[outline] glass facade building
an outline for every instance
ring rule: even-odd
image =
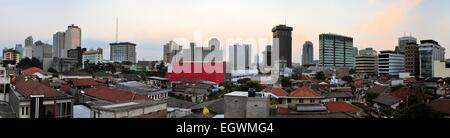
[[[353,51],[353,38],[345,36],[334,34],[321,34],[319,37],[319,62],[320,66],[325,67],[354,67],[355,57]]]

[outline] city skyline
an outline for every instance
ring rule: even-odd
[[[193,41],[196,34],[202,34],[204,43],[214,36],[224,43],[228,39],[264,39],[268,41],[259,44],[259,49],[261,53],[265,46],[272,43],[270,29],[277,25],[286,24],[294,28],[292,36],[293,62],[300,63],[302,46],[305,41],[311,41],[314,45],[318,45],[319,33],[334,33],[354,37],[354,46],[360,49],[371,47],[378,51],[383,50],[394,50],[400,36],[411,34],[419,40],[433,39],[439,42],[443,47],[447,47],[450,43],[447,37],[450,32],[450,28],[445,26],[450,23],[449,9],[442,8],[450,1],[442,0],[366,0],[338,1],[310,0],[298,1],[288,0],[284,1],[262,0],[237,1],[211,0],[206,1],[200,0],[171,0],[165,1],[153,0],[145,1],[141,0],[127,1],[122,0],[70,1],[43,0],[39,1],[9,0],[2,0],[4,7],[0,8],[0,18],[9,20],[0,23],[0,48],[13,47],[17,44],[23,44],[25,38],[31,35],[35,41],[41,40],[52,44],[53,34],[66,28],[69,24],[74,24],[83,29],[82,42],[82,47],[91,48],[102,48],[109,52],[109,43],[115,42],[115,25],[116,17],[119,17],[119,41],[128,41],[138,44],[137,60],[161,60],[163,45],[172,39],[183,38]],[[314,51],[314,59],[318,59],[318,47]],[[184,42],[176,42],[186,47],[190,46]],[[221,49],[225,50],[229,45],[224,44]],[[109,55],[105,54],[104,58],[108,59]],[[203,44],[197,44],[201,46],[208,46]]]

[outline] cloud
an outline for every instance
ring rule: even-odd
[[[403,21],[404,21],[406,15],[413,9],[420,5],[424,0],[401,0],[401,1],[388,5],[381,10],[377,12],[371,16],[361,24],[355,27],[354,30],[359,33],[378,34],[382,34],[387,32],[391,30],[401,23]],[[369,1],[374,3],[374,0]]]

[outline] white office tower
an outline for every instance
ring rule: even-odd
[[[34,42],[32,36],[30,36],[26,38],[25,41],[25,53],[24,51],[25,55],[23,57],[33,58],[32,57],[32,52],[33,54],[32,50],[34,45]]]
[[[69,50],[65,48],[65,32],[58,32],[53,35],[53,57],[62,58],[67,58],[67,50]]]

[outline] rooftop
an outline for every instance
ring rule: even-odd
[[[23,96],[28,97],[32,96],[33,95],[44,95],[44,97],[57,97],[64,96],[63,93],[59,92],[48,85],[41,82],[40,80],[36,79],[31,79],[19,78],[21,79],[17,79],[15,86],[15,91]]]
[[[450,99],[436,99],[438,100],[434,100],[429,103],[428,102],[428,106],[432,109],[441,113],[443,113],[449,115],[450,115]]]
[[[277,96],[287,96],[290,94],[288,92],[280,88],[272,88],[271,93]]]
[[[31,67],[26,69],[21,71],[22,74],[25,75],[33,75],[34,73],[44,71],[42,69],[35,67]]]
[[[95,86],[99,84],[95,81],[96,80],[89,78],[91,79],[72,79],[70,80],[73,84],[75,87],[82,86]]]
[[[361,109],[351,104],[344,102],[327,102],[325,105],[327,108],[329,112],[334,113],[357,113],[355,112],[361,111]]]
[[[307,86],[303,86],[299,88],[298,88],[294,91],[289,94],[289,96],[294,97],[319,97],[320,95],[313,90]]]
[[[108,101],[113,102],[128,102],[136,100],[146,100],[150,99],[146,96],[123,90],[119,89],[114,89],[102,86],[97,88],[85,90],[85,94],[99,99]]]

